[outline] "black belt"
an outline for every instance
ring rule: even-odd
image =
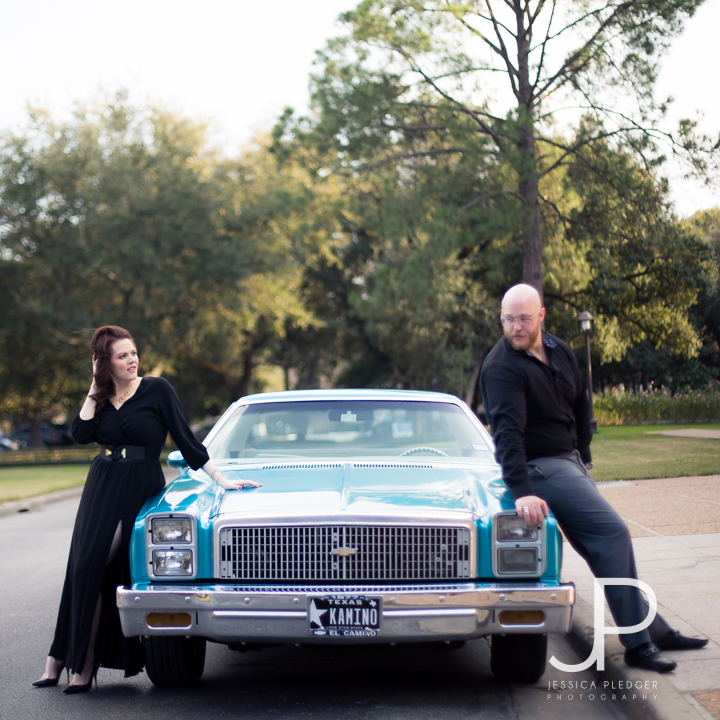
[[[109,462],[118,461],[120,462],[125,461],[142,460],[147,457],[152,459],[155,448],[147,448],[143,446],[111,446],[101,445],[99,457],[104,460]],[[157,451],[157,458],[161,454]]]

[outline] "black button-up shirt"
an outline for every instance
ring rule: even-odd
[[[564,342],[546,332],[541,336],[551,365],[547,365],[527,351],[516,351],[506,338],[502,338],[484,360],[481,373],[481,386],[484,406],[496,446],[496,457],[502,468],[504,479],[514,499],[535,494],[527,472],[527,462],[539,457],[555,456],[578,450],[583,461],[587,463],[591,461],[590,444],[589,403],[585,385],[574,354]]]

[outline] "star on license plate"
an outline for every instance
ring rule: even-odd
[[[311,634],[321,636],[353,637],[374,637],[379,635],[381,612],[381,597],[355,596],[326,596],[309,598],[308,609],[309,627]]]

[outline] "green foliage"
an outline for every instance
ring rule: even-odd
[[[700,331],[703,343],[700,353],[700,360],[707,367],[717,368],[720,364],[720,207],[699,212],[682,223],[686,231],[700,236],[705,240],[711,253],[714,275],[712,283],[704,283],[700,286],[697,302],[690,310],[690,316],[696,328]]]
[[[559,226],[557,230],[565,242],[582,253],[582,272],[574,286],[562,281],[548,286],[547,295],[564,301],[571,314],[585,308],[596,316],[597,335],[593,343],[603,363],[620,360],[632,345],[643,341],[686,359],[697,356],[701,343],[698,331],[688,314],[688,309],[696,303],[699,295],[715,285],[717,274],[710,244],[700,233],[674,219],[669,211],[666,188],[627,154],[597,144],[590,150],[581,151],[578,156],[592,155],[588,163],[574,163],[563,178],[564,194],[580,198],[576,205],[566,210],[553,207]]]
[[[697,138],[687,122],[675,136],[656,129],[665,107],[656,105],[651,94],[659,58],[669,39],[680,31],[683,19],[692,14],[702,0],[646,1],[620,4],[603,0],[568,4],[536,2],[514,4],[479,0],[460,2],[363,0],[356,9],[341,16],[349,32],[333,40],[318,58],[320,69],[313,77],[314,118],[296,125],[306,141],[313,142],[324,162],[337,171],[356,174],[386,164],[412,165],[439,160],[443,155],[485,157],[478,174],[485,186],[471,202],[512,200],[510,214],[516,221],[514,242],[520,245],[524,280],[542,289],[543,194],[538,185],[548,176],[573,164],[602,173],[592,162],[594,153],[604,155],[604,147],[626,152],[652,170],[662,161],[661,142],[689,159],[695,171],[704,171],[717,148],[708,138]],[[576,137],[561,137],[555,128],[569,105],[592,119]],[[286,114],[282,121],[286,127],[291,119]]]
[[[17,415],[57,412],[59,402],[80,401],[89,384],[87,342],[94,327],[110,323],[128,327],[138,341],[145,374],[181,375],[188,414],[194,415],[196,401],[215,396],[223,405],[249,389],[255,353],[292,314],[307,322],[307,316],[296,297],[297,284],[282,222],[297,211],[296,187],[253,165],[258,158],[232,163],[220,159],[207,146],[204,127],[158,109],[130,107],[122,96],[92,109],[79,109],[70,122],[59,124],[42,112],[33,112],[27,132],[6,137],[0,151],[0,291],[6,303],[0,329],[0,411]],[[266,290],[276,285],[284,287],[281,293]]]
[[[544,287],[548,329],[576,344],[574,315],[584,309],[596,315],[595,360],[602,383],[641,357],[672,387],[704,381],[720,364],[717,220],[713,215],[679,224],[670,212],[665,184],[657,175],[664,144],[684,153],[698,173],[708,169],[707,143],[687,122],[677,136],[659,133],[652,87],[661,50],[701,0],[551,3],[533,2],[526,6],[482,1],[365,0],[343,17],[348,33],[327,43],[311,80],[313,113],[305,119],[285,110],[269,137],[235,159],[221,157],[209,147],[204,127],[159,109],[132,107],[123,96],[79,112],[66,124],[34,111],[27,131],[5,137],[0,148],[0,289],[6,306],[0,325],[0,413],[39,417],[80,402],[88,384],[87,340],[92,328],[108,322],[126,325],[138,341],[145,372],[171,376],[191,417],[216,413],[237,397],[263,388],[267,376],[291,389],[328,385],[445,389],[477,404],[477,377],[483,357],[499,336],[498,301],[508,286],[525,278]],[[559,112],[569,100],[584,113],[572,131]],[[639,101],[625,112],[628,96]]]
[[[694,358],[703,343],[687,311],[715,278],[711,252],[703,235],[676,222],[670,213],[666,187],[654,174],[658,158],[651,91],[657,53],[698,3],[638,3],[622,6],[597,2],[558,10],[552,21],[581,43],[554,71],[537,44],[529,99],[520,101],[520,66],[506,63],[508,54],[527,52],[511,43],[498,44],[515,22],[493,27],[492,13],[514,13],[490,3],[386,2],[367,0],[343,17],[349,33],[328,43],[313,77],[313,116],[299,119],[287,110],[273,132],[273,152],[283,164],[301,163],[319,184],[331,178],[344,189],[335,204],[340,220],[335,242],[319,263],[325,270],[313,273],[315,315],[343,317],[339,349],[349,365],[334,378],[339,382],[425,387],[443,386],[470,399],[478,365],[500,333],[495,317],[501,293],[526,274],[528,238],[527,181],[537,185],[548,329],[574,342],[575,315],[586,308],[596,316],[598,333],[593,345],[604,363],[619,359],[635,344],[645,342],[673,357]],[[624,90],[638,93],[648,114],[626,123],[612,108],[596,104],[600,93]],[[564,94],[582,95],[587,112],[574,133],[561,134],[552,120]],[[517,108],[509,112],[488,88],[488,71],[512,86]],[[549,30],[551,6],[537,5],[532,28]],[[532,127],[531,152],[524,133]]]
[[[593,353],[593,379],[596,389],[610,387],[623,384],[627,387],[649,387],[651,383],[668,388],[672,393],[691,388],[705,388],[718,372],[718,367],[707,364],[705,356],[701,354],[694,358],[687,358],[671,352],[665,347],[656,348],[647,341],[641,341],[630,346],[620,360],[607,363],[600,363],[598,354]]]
[[[688,423],[717,422],[720,418],[720,393],[715,387],[674,393],[665,388],[651,384],[648,389],[633,391],[620,388],[613,388],[606,393],[594,395],[594,414],[599,425],[652,424],[661,422]]]
[[[33,465],[38,466],[45,465],[90,464],[98,453],[98,447],[94,445],[89,447],[75,447],[44,449],[25,449],[0,453],[0,468]]]

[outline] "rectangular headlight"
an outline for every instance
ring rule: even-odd
[[[193,574],[193,554],[191,550],[153,550],[152,555],[153,574],[157,576],[184,576]]]
[[[500,548],[498,551],[498,569],[500,573],[507,574],[534,574],[538,572],[537,548]]]
[[[497,537],[498,542],[512,542],[535,541],[538,537],[538,526],[528,526],[524,519],[515,515],[504,515],[496,517]]]
[[[187,517],[160,517],[152,519],[152,540],[153,544],[179,544],[192,542],[192,525],[191,518]]]

